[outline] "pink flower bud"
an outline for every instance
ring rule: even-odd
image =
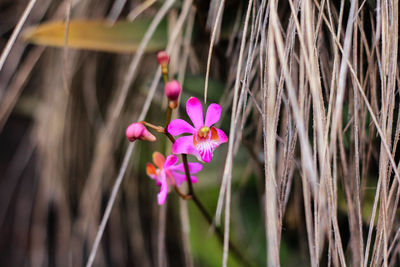
[[[156,140],[155,136],[154,136],[147,130],[145,126],[140,123],[134,123],[130,125],[129,125],[126,130],[126,136],[130,142],[133,142],[138,139],[141,140],[152,141],[152,142]]]
[[[169,62],[169,56],[167,52],[165,51],[162,51],[158,52],[157,56],[157,60],[160,65],[167,65]]]
[[[179,82],[175,80],[172,80],[165,85],[165,93],[167,97],[170,101],[176,101],[179,97],[180,94],[182,90],[182,88]]]

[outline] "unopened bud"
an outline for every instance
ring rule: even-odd
[[[180,94],[182,90],[182,88],[179,82],[175,80],[166,83],[165,88],[165,94],[169,100],[169,106],[172,110],[173,109],[177,108],[178,104],[178,99]]]
[[[169,56],[167,52],[165,51],[162,51],[158,52],[157,56],[157,60],[160,65],[168,65],[169,61]]]
[[[129,125],[126,130],[126,136],[130,142],[133,142],[138,139],[141,140],[150,141],[152,142],[156,140],[155,136],[154,136],[147,130],[145,126],[140,123],[134,123],[130,125]]]
[[[165,94],[170,101],[174,101],[178,99],[180,94],[182,90],[182,88],[179,82],[175,80],[172,80],[165,85]]]

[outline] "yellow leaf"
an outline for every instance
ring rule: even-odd
[[[70,21],[68,39],[68,46],[72,48],[124,53],[136,51],[151,21],[142,19],[133,22],[123,21],[118,21],[111,26],[107,21],[101,20],[92,21],[86,20],[74,20]],[[64,47],[65,22],[56,21],[41,24],[30,28],[25,31],[24,38],[28,42],[40,45]],[[166,23],[162,22],[155,31],[152,38],[146,48],[146,52],[154,52],[165,48],[167,40],[167,30]]]

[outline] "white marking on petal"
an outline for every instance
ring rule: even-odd
[[[201,156],[201,158],[209,157],[212,158],[212,154],[215,148],[218,147],[219,143],[217,141],[207,140],[203,140],[205,141],[201,141],[196,144],[196,149],[199,153]]]

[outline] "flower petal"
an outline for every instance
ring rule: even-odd
[[[186,177],[186,175],[180,173],[174,172],[173,171],[173,175],[175,179],[176,184],[178,187],[184,182],[187,180]],[[197,177],[193,176],[191,176],[191,179],[192,183],[197,183],[198,181]]]
[[[164,164],[165,162],[165,158],[162,154],[158,152],[154,152],[153,155],[153,161],[155,164],[160,170],[163,169]]]
[[[184,136],[177,139],[173,145],[172,150],[173,153],[176,154],[192,154],[196,156],[198,155],[198,153],[193,144],[193,135],[189,135],[191,136]]]
[[[163,170],[161,173],[161,187],[160,191],[157,196],[158,202],[159,205],[163,205],[165,203],[168,191],[168,184],[166,178],[165,172]]]
[[[220,143],[219,140],[215,140],[209,139],[211,140],[206,140],[196,143],[196,145],[195,147],[201,157],[201,160],[207,163],[209,163],[210,162],[212,158],[212,154],[214,149],[219,146]]]
[[[204,162],[209,163],[212,159],[212,154],[213,150],[211,149],[205,149],[200,152],[201,158]]]
[[[198,178],[195,176],[191,176],[191,179],[192,183],[197,183],[198,182]]]
[[[166,160],[164,164],[164,169],[165,171],[168,167],[169,168],[177,163],[178,159],[175,155],[169,155]]]
[[[220,144],[224,143],[228,141],[228,139],[225,133],[221,130],[217,128],[213,127],[214,128],[215,128],[218,134],[219,138],[219,144]]]
[[[215,123],[219,121],[221,113],[221,106],[217,104],[214,103],[209,106],[206,113],[205,126],[209,127]]]
[[[155,178],[153,178],[156,174],[156,170],[155,166],[151,163],[147,163],[146,167],[146,171],[147,175],[151,177],[153,179]]]
[[[194,97],[190,97],[192,98],[189,98],[186,104],[186,107],[187,113],[193,123],[194,127],[197,129],[199,129],[204,126],[203,119],[203,111],[201,102],[196,98]]]
[[[196,132],[196,131],[190,124],[185,121],[181,119],[174,119],[176,120],[172,120],[168,126],[168,132],[172,135],[174,136],[179,135],[184,133],[188,133],[195,134]]]
[[[193,163],[189,162],[188,164],[189,168],[189,171],[191,174],[196,173],[202,170],[203,166],[201,163]],[[185,171],[183,163],[182,163],[175,166],[174,165],[174,170],[176,170],[185,173]]]
[[[174,178],[175,182],[178,187],[184,182],[186,181],[186,176],[182,174],[176,172],[172,172],[172,174]]]

